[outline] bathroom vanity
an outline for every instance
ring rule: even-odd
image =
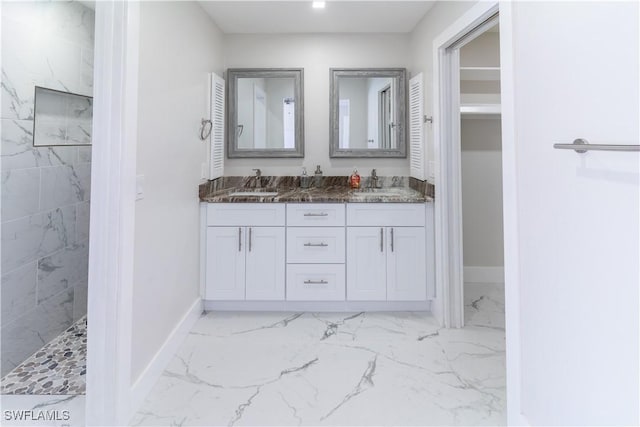
[[[301,189],[280,183],[262,188],[247,188],[251,181],[230,186],[221,184],[219,188],[201,189],[202,239],[202,293],[206,309],[251,310],[319,310],[326,311],[361,310],[430,310],[429,300],[434,296],[433,245],[433,200],[423,192],[406,186],[355,190],[339,185],[326,185],[321,188]]]

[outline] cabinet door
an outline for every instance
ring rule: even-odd
[[[387,301],[419,301],[426,300],[427,281],[426,276],[426,252],[425,227],[388,227],[387,232],[388,241],[387,248]]]
[[[241,227],[207,227],[206,256],[206,275],[205,298],[212,300],[244,300],[245,296],[245,229]]]
[[[347,299],[354,301],[377,301],[386,299],[386,267],[384,237],[384,227],[347,227]]]
[[[285,232],[284,227],[247,227],[246,264],[246,300],[285,300]]]

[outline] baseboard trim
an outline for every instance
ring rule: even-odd
[[[222,301],[204,300],[204,309],[207,311],[284,311],[329,312],[390,311],[430,311],[431,307],[431,301]]]
[[[479,266],[468,267],[464,266],[464,283],[504,283],[504,267],[477,267]]]
[[[203,313],[203,304],[201,299],[197,298],[178,323],[171,332],[161,347],[138,378],[131,387],[131,410],[129,419],[135,414],[177,351],[192,328]]]

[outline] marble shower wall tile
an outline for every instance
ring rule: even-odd
[[[39,211],[40,171],[37,167],[32,169],[23,169],[3,171],[1,175],[2,205],[1,214],[3,222],[34,214]]]
[[[86,94],[93,93],[93,83],[94,61],[94,52],[93,48],[82,48],[81,59],[81,78],[80,85],[81,89],[80,93]]]
[[[88,246],[84,244],[68,247],[50,256],[42,258],[38,262],[37,289],[37,300],[38,304],[66,289],[72,287],[81,281],[86,281],[88,274]]]
[[[76,203],[86,201],[90,199],[90,188],[91,168],[91,164],[80,164],[73,166],[60,166],[56,167],[42,168],[41,177],[41,184],[40,205],[41,209],[51,209],[57,207]]]
[[[12,120],[2,119],[2,132],[1,136],[2,142],[0,154],[1,165],[3,171],[49,166],[71,165],[77,161],[79,156],[78,151],[78,147],[33,147],[33,120]]]
[[[1,299],[2,303],[1,307],[2,325],[5,325],[15,320],[26,312],[35,308],[36,304],[36,284],[37,262],[32,262],[2,276]]]
[[[47,256],[68,246],[75,241],[75,206],[67,206],[55,210],[18,219],[18,220],[2,223],[2,270],[8,272],[43,257]]]
[[[85,280],[78,282],[74,287],[73,319],[76,321],[81,318],[87,314],[88,296],[88,282],[85,278]]]
[[[84,147],[78,147],[78,151],[77,156],[76,163],[90,163],[92,160],[92,147],[90,146],[86,146]]]
[[[94,11],[77,2],[9,2],[3,5],[2,20],[2,50],[3,54],[2,71],[2,118],[33,119],[34,85],[92,96],[92,61],[89,60],[90,54],[83,51],[93,49],[94,41]]]
[[[86,202],[78,203],[76,206],[76,242],[79,243],[87,242],[89,238],[90,220],[90,202],[88,201]]]
[[[73,321],[73,289],[67,289],[44,302],[9,324],[2,326],[1,332],[2,351],[1,366],[1,375],[3,376],[71,325]]]

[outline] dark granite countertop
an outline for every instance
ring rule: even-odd
[[[405,177],[379,177],[379,188],[369,188],[369,182],[368,177],[363,179],[363,188],[354,190],[345,185],[348,177],[324,177],[322,186],[305,189],[300,188],[298,177],[261,177],[259,188],[256,188],[256,177],[224,177],[217,180],[209,181],[200,186],[200,201],[211,203],[350,203],[423,203],[433,201],[433,186],[425,182]]]

